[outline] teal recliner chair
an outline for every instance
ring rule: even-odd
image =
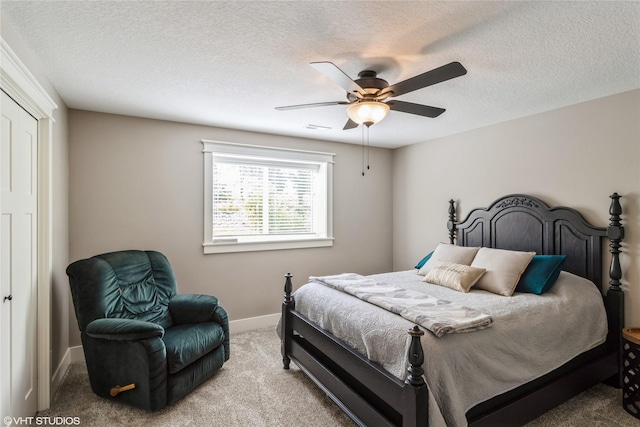
[[[188,294],[178,295],[175,276],[167,258],[159,252],[130,250],[99,255],[70,264],[66,271],[68,276],[92,390],[96,395],[109,399],[114,399],[133,406],[154,411],[176,402],[214,374],[229,358],[229,334],[227,313],[213,296]]]

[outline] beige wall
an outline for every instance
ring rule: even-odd
[[[446,227],[448,200],[452,198],[459,202],[459,218],[464,218],[473,207],[485,207],[501,196],[512,193],[523,193],[537,196],[551,205],[565,205],[577,208],[595,225],[604,226],[608,224],[609,195],[616,191],[622,195],[623,214],[626,236],[621,257],[626,295],[627,325],[640,325],[640,89],[508,122],[395,150],[393,161],[393,238],[393,265],[396,270],[409,268],[441,241],[449,241]]]
[[[294,276],[294,284],[300,286],[308,276],[352,271],[367,274],[389,271],[392,266],[391,150],[371,149],[371,170],[365,177],[361,176],[361,152],[359,146],[276,136],[74,110],[70,110],[70,260],[74,260],[105,252],[131,248],[159,250],[167,255],[175,271],[181,293],[209,293],[217,296],[233,320],[278,313],[282,299],[283,275],[290,271]],[[202,139],[285,147],[336,153],[334,172],[334,247],[324,248],[203,255],[203,166]],[[75,315],[71,313],[71,345],[80,345]]]
[[[42,71],[39,62],[22,43],[16,35],[10,25],[3,19],[1,27],[2,31],[2,37],[58,106],[54,113],[52,157],[52,223],[53,227],[52,246],[51,311],[51,375],[55,374],[69,347],[69,330],[68,326],[69,308],[70,303],[67,278],[65,271],[68,261],[68,164],[67,107]]]

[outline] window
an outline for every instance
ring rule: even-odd
[[[205,195],[204,253],[213,253],[332,246],[332,170],[334,154],[202,140],[204,147]]]

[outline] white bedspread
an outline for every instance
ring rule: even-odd
[[[406,271],[368,276],[374,280],[420,292],[476,309],[491,316],[494,322],[491,328],[471,333],[453,334],[437,337],[427,331],[422,339],[425,355],[425,378],[432,398],[440,413],[430,412],[430,425],[463,426],[467,424],[465,414],[473,406],[547,373],[567,362],[577,355],[604,342],[607,334],[606,316],[600,292],[591,282],[563,271],[551,291],[541,296],[515,293],[511,298],[476,289],[467,294],[422,282],[415,270]],[[407,332],[414,325],[410,321],[352,296],[316,283],[308,283],[295,292],[296,310],[343,340],[400,379],[405,379],[408,365],[406,358],[410,338]]]

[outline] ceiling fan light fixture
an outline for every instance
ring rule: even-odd
[[[384,119],[390,110],[390,106],[385,103],[373,100],[363,100],[352,105],[347,109],[347,113],[351,120],[360,125],[365,124],[369,125],[377,123]]]

